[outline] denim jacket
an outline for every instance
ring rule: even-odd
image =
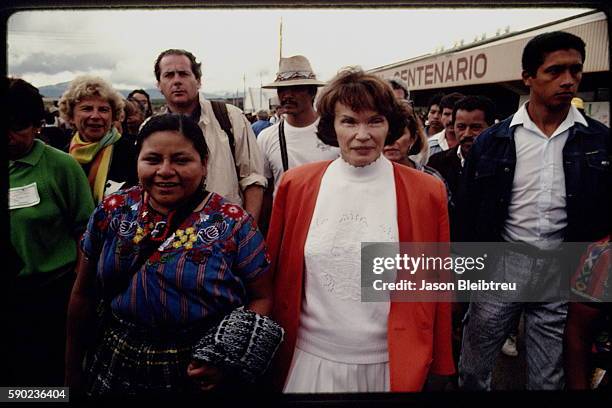
[[[515,127],[510,128],[512,116],[481,133],[475,142],[465,163],[462,184],[459,191],[460,237],[463,241],[493,242],[502,240],[501,236],[508,214],[516,162],[516,150],[514,138]],[[611,137],[609,128],[595,120],[586,117],[588,128],[578,122],[569,130],[570,134],[563,149],[563,162],[566,190],[567,220],[568,224],[564,235],[567,242],[588,242],[596,240],[610,233],[612,228],[612,200]]]

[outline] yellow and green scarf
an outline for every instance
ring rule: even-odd
[[[94,201],[98,203],[103,199],[104,195],[105,186],[111,162],[113,149],[113,144],[121,138],[121,134],[113,127],[105,134],[102,139],[96,142],[84,142],[77,131],[70,142],[69,150],[69,154],[75,158],[80,164],[87,164],[91,163],[88,176],[88,180],[93,194]]]

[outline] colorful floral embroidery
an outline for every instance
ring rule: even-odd
[[[225,221],[222,215],[218,213],[217,213],[210,215],[209,220],[212,222],[210,223],[217,224]]]
[[[133,242],[137,244],[142,240],[144,236],[144,232],[143,228],[139,227],[137,227],[135,236],[133,238]]]
[[[133,223],[136,228],[136,232],[133,238],[133,243],[139,243],[143,238],[149,234],[154,238],[155,238],[162,234],[165,229],[166,225],[166,221],[160,221],[156,223],[150,222],[144,224],[144,227],[137,226],[136,222]]]
[[[242,209],[238,206],[233,204],[228,203],[221,205],[221,210],[222,214],[231,219],[235,220],[239,220],[243,217],[243,213]]]
[[[193,243],[197,241],[197,235],[194,227],[188,227],[186,230],[178,229],[175,232],[171,246],[176,249],[180,248],[181,246],[186,249],[190,249],[193,247]]]
[[[82,249],[89,254],[99,254],[104,261],[103,267],[98,265],[98,278],[103,282],[115,282],[116,277],[128,271],[136,259],[144,242],[155,232],[160,234],[151,244],[157,246],[139,272],[139,279],[130,281],[129,286],[122,295],[113,301],[113,309],[145,325],[168,321],[197,322],[218,311],[209,306],[208,299],[217,299],[231,309],[244,300],[244,292],[235,284],[237,279],[251,279],[267,269],[268,261],[260,233],[253,235],[251,221],[246,219],[243,212],[239,221],[233,217],[239,214],[231,203],[222,213],[221,208],[227,202],[214,193],[205,210],[208,214],[196,213],[183,222],[181,231],[176,230],[166,236],[168,229],[164,216],[148,209],[142,199],[143,193],[141,188],[135,188],[117,193],[121,197],[100,205],[93,214],[82,242]],[[169,314],[159,314],[150,307],[150,298],[161,298],[162,294],[167,301]],[[232,266],[228,268],[218,269],[223,264]]]
[[[112,195],[107,199],[103,201],[103,208],[107,211],[113,211],[119,207],[123,206],[125,203],[125,196],[116,194],[117,195]]]
[[[131,235],[134,231],[137,225],[136,221],[129,221],[125,220],[120,222],[118,232],[120,236],[126,237]]]
[[[200,229],[197,234],[198,239],[203,243],[203,244],[208,245],[215,241],[215,240],[219,238],[220,235],[219,230],[216,226],[212,225],[214,226],[209,226],[203,229]]]

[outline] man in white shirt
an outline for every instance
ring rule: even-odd
[[[464,193],[459,196],[463,238],[468,241],[487,242],[503,241],[501,253],[486,262],[490,277],[517,284],[518,290],[511,294],[504,292],[473,293],[464,328],[459,368],[459,386],[471,390],[483,390],[491,388],[491,372],[504,340],[515,325],[520,314],[524,312],[527,367],[527,389],[548,390],[562,389],[564,385],[563,357],[563,335],[567,311],[567,299],[562,290],[567,265],[576,262],[580,255],[568,257],[562,242],[593,242],[610,233],[612,198],[610,192],[611,177],[609,156],[611,143],[609,129],[599,122],[582,116],[571,104],[580,83],[585,55],[585,44],[578,36],[558,31],[536,36],[527,43],[522,56],[523,81],[530,89],[530,98],[513,116],[497,124],[480,134],[471,149],[464,166]],[[560,291],[550,298],[551,290]]]
[[[230,201],[240,205],[258,221],[266,180],[263,174],[263,159],[257,146],[255,136],[249,122],[238,108],[232,105],[226,104],[227,112],[234,138],[233,146],[214,113],[211,102],[205,99],[199,91],[201,87],[201,63],[197,62],[195,56],[188,51],[177,49],[170,49],[162,52],[157,58],[154,68],[158,87],[166,101],[165,112],[178,113],[188,115],[202,128],[209,151],[207,166],[206,188],[223,196]]]
[[[281,176],[288,169],[311,162],[326,160],[333,160],[339,156],[338,148],[327,145],[320,140],[316,134],[319,117],[313,106],[318,87],[322,86],[326,83],[317,80],[308,60],[303,56],[299,55],[286,58],[281,58],[276,80],[262,88],[276,89],[281,108],[284,113],[283,118],[276,124],[261,131],[258,137],[257,141],[264,158],[264,174],[269,180],[269,190],[275,194]],[[265,213],[268,205],[264,204]]]
[[[261,131],[257,141],[264,157],[264,173],[266,177],[273,178],[275,192],[282,174],[290,168],[315,161],[332,160],[338,157],[339,153],[337,148],[324,144],[316,135],[318,120],[318,115],[313,106],[318,87],[322,86],[326,83],[317,80],[308,60],[302,55],[281,59],[276,80],[262,88],[276,89],[281,108],[284,113],[284,119],[277,124]],[[286,155],[287,163],[283,163],[283,155]]]

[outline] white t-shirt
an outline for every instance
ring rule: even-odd
[[[329,160],[333,160],[339,157],[339,148],[330,146],[325,144],[317,137],[316,132],[319,118],[313,123],[305,127],[295,127],[284,121],[284,130],[287,149],[288,167],[292,168],[300,165],[318,161]],[[274,178],[274,196],[283,173],[283,169],[279,138],[279,123],[278,123],[261,131],[257,139],[257,142],[264,157],[264,176],[267,178]]]
[[[340,158],[331,163],[323,176],[304,249],[305,269],[304,293],[297,345],[302,350],[332,361],[354,364],[372,364],[388,361],[387,330],[390,302],[361,302],[361,242],[398,242],[398,234],[396,192],[392,164],[381,155],[374,163],[364,167],[353,167]]]

